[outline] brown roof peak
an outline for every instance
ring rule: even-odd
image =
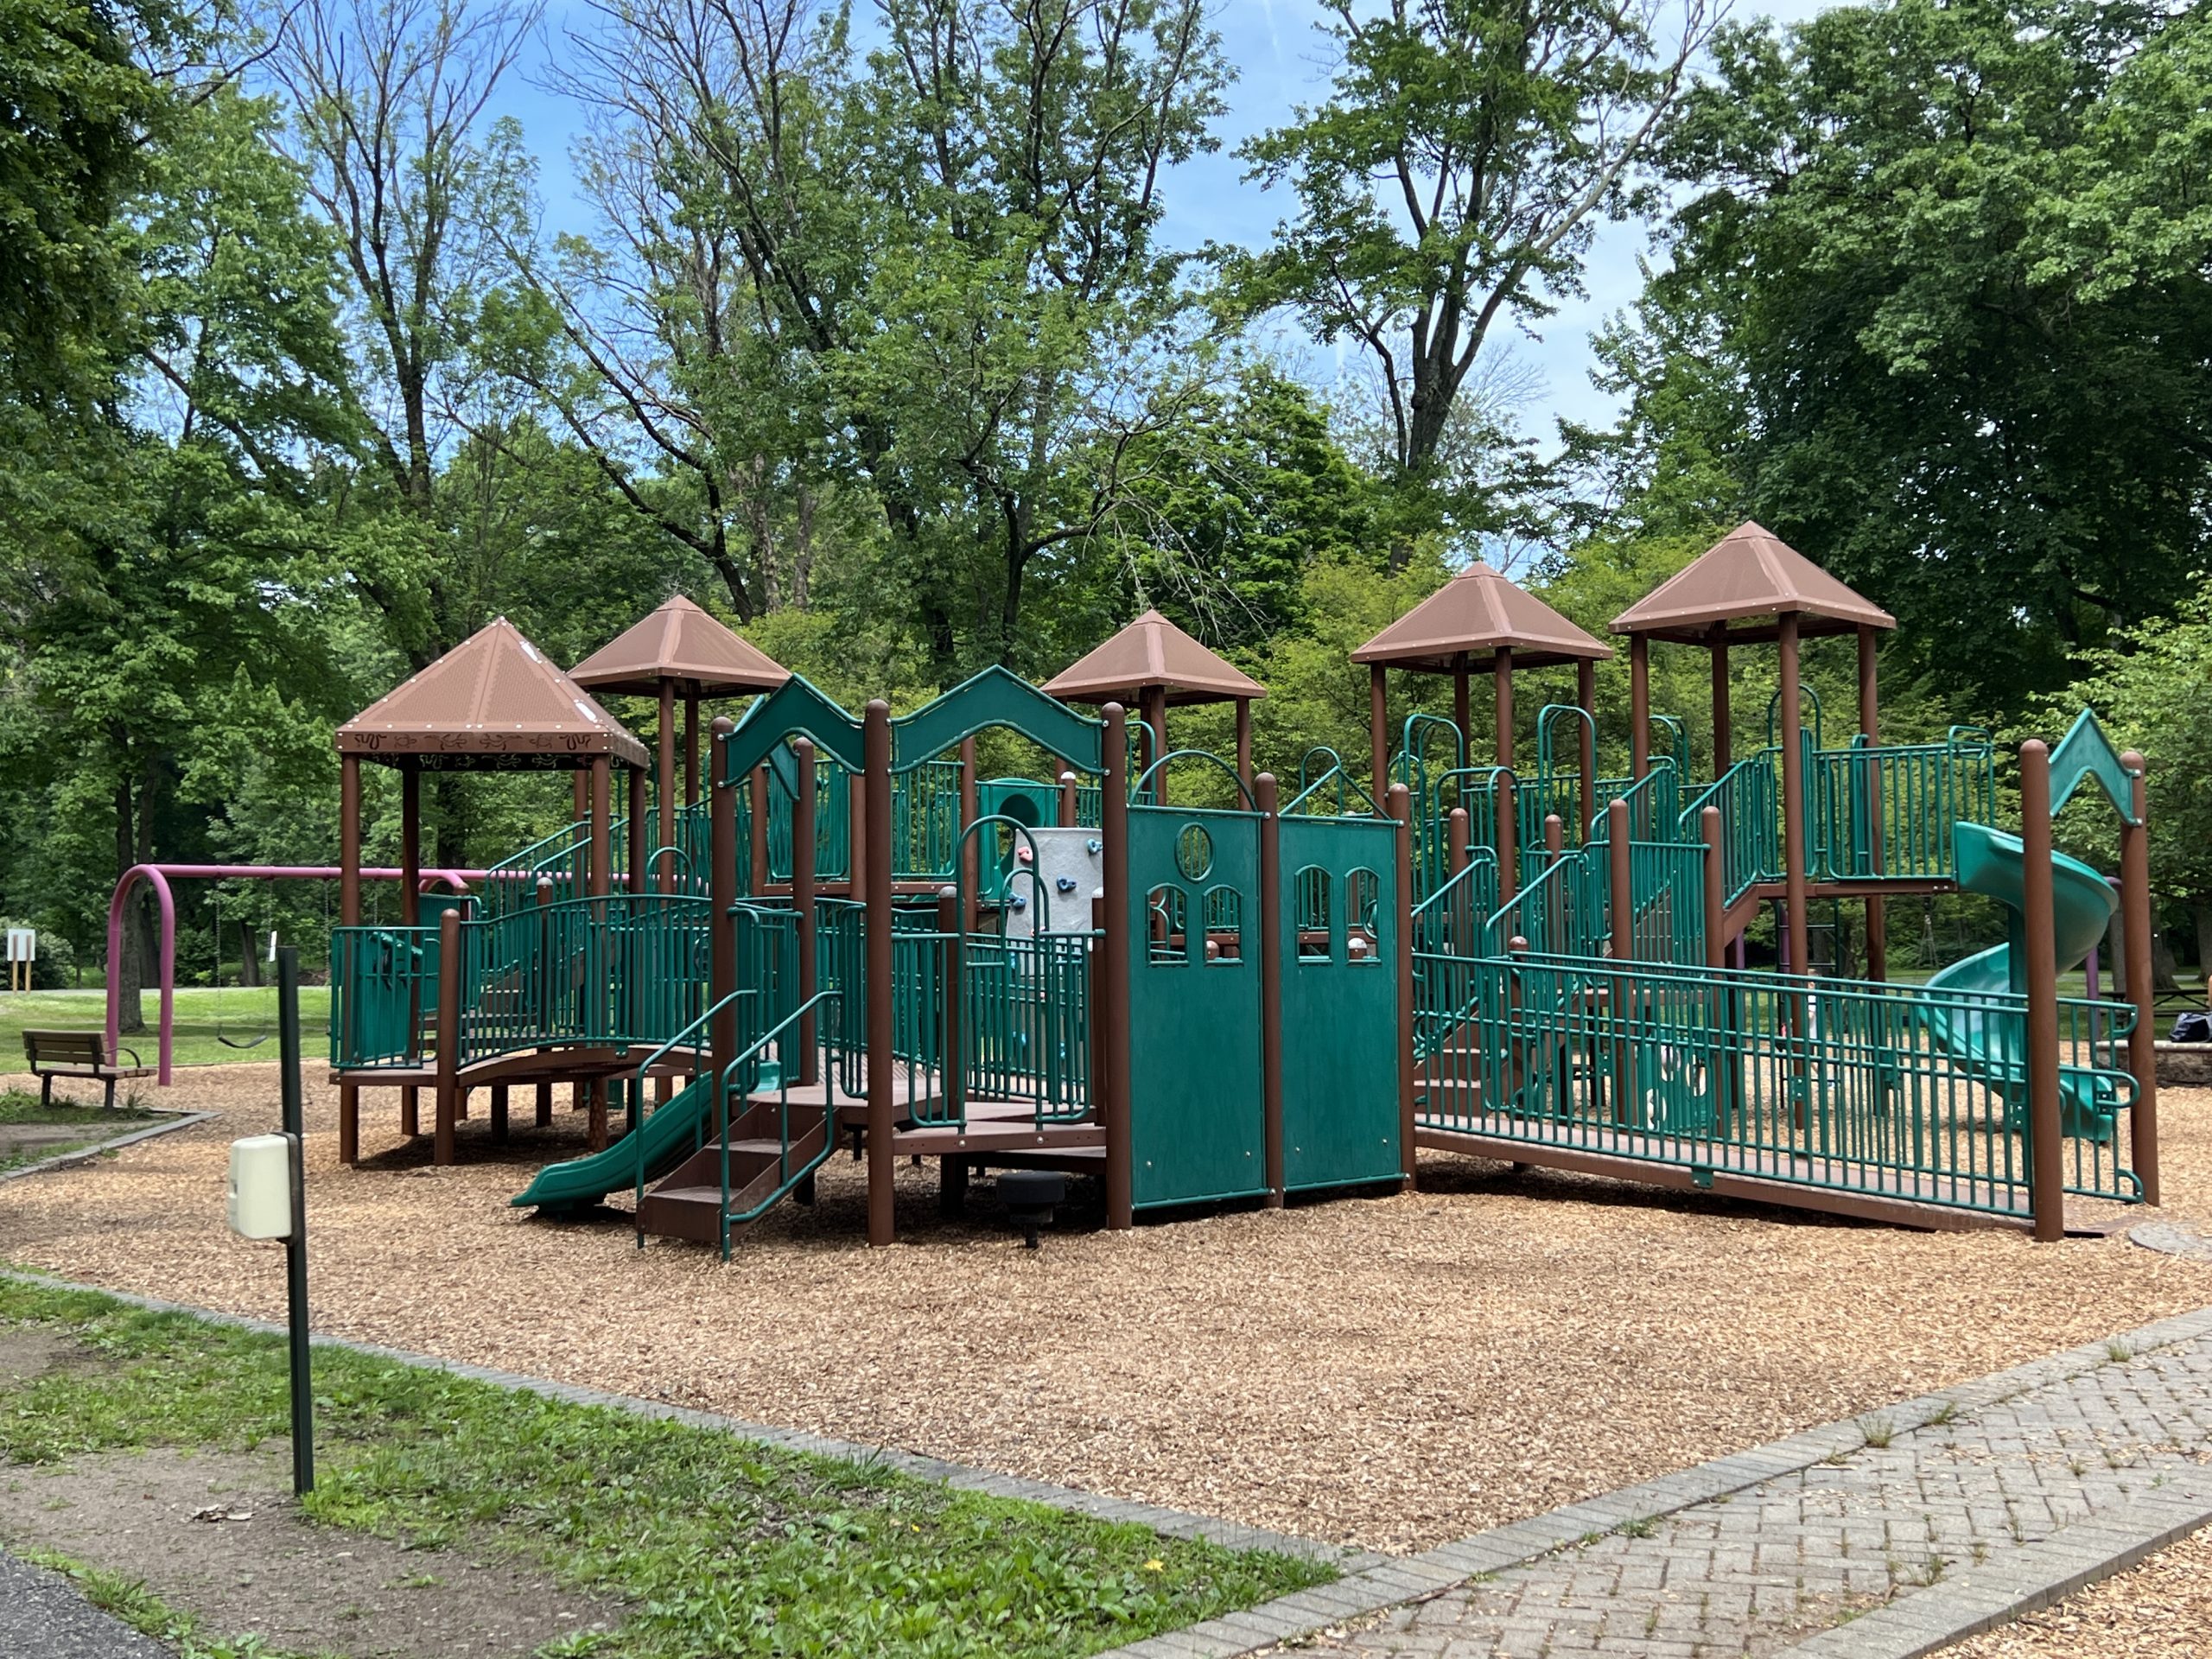
[[[1733,621],[1798,617],[1804,635],[1853,632],[1860,626],[1894,628],[1896,620],[1753,520],[1747,520],[1612,621],[1612,632],[1698,642]],[[1772,637],[1772,627],[1729,631],[1732,639]]]
[[[1511,650],[1516,667],[1611,658],[1611,648],[1479,558],[1355,652],[1352,661],[1436,672],[1454,671],[1462,657],[1493,662],[1501,650]]]
[[[1266,696],[1266,688],[1215,653],[1155,609],[1149,609],[1046,683],[1043,689],[1049,696],[1096,705],[1110,701],[1132,702],[1146,687],[1165,688],[1169,703],[1181,705]]]
[[[774,690],[790,678],[790,672],[686,597],[677,594],[575,666],[569,676],[579,684],[611,694],[658,696],[664,680],[675,681],[679,696],[709,696],[734,691]]]
[[[338,728],[334,743],[340,753],[430,769],[527,770],[578,766],[603,755],[631,766],[645,766],[645,747],[501,615]]]

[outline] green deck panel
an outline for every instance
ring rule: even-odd
[[[1258,957],[1258,817],[1240,812],[1132,806],[1128,812],[1131,1044],[1130,1086],[1134,1203],[1139,1208],[1262,1194],[1266,1191],[1261,1060],[1261,977]],[[1148,924],[1150,894],[1161,887],[1180,889],[1189,925],[1182,961],[1154,962]],[[1238,895],[1240,950],[1236,961],[1205,962],[1201,937],[1208,893],[1224,888]],[[1178,867],[1177,839],[1193,824],[1205,830],[1212,846],[1210,865],[1195,877]]]
[[[1286,817],[1280,826],[1282,916],[1280,934],[1283,1064],[1282,1101],[1285,1184],[1292,1192],[1394,1179],[1402,1169],[1398,1111],[1396,826],[1388,820]],[[1301,872],[1325,874],[1330,887],[1328,956],[1300,955],[1297,925]],[[1351,877],[1361,870],[1374,879],[1374,953],[1356,964],[1349,952]]]

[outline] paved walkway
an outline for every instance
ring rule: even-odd
[[[0,1654],[10,1659],[169,1659],[168,1650],[86,1603],[69,1581],[57,1574],[28,1565],[0,1551]]]
[[[1295,1637],[1302,1653],[1465,1659],[1594,1653],[1673,1659],[1793,1654],[1802,1659],[1861,1659],[1927,1653],[2108,1573],[2212,1519],[2212,1309],[2069,1353],[1400,1560],[1330,1587],[1338,1611],[1312,1596],[1294,1597],[1123,1651],[1148,1659],[1268,1651],[1268,1643]],[[1353,1611],[1362,1594],[1395,1603],[1378,1612]]]

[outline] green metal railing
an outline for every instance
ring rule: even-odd
[[[406,1068],[421,1064],[424,1034],[436,1008],[440,938],[435,927],[342,926],[332,930],[329,1063],[345,1068]]]
[[[1531,954],[1475,961],[1432,957],[1416,1020],[1417,1119],[1427,1127],[1806,1186],[2014,1216],[2027,1212],[2029,1165],[2020,1069],[1999,1044],[1966,1053],[1932,1021],[1974,1022],[1980,1031],[2024,1032],[2025,998],[2010,994],[1931,994],[1916,988],[1760,973],[1706,972],[1691,977],[1662,967]],[[2061,1008],[2063,1084],[2068,1094],[2107,1103],[2067,1142],[2068,1190],[2089,1196],[2132,1200],[2140,1189],[2120,1160],[2133,1088],[2120,1064],[2125,1023],[2109,1007],[2068,999]]]
[[[1077,1122],[1090,1113],[1089,985],[1094,944],[1103,936],[1084,933],[1020,938],[976,934],[957,941],[961,974],[961,1063],[950,1109],[956,1121],[965,1122],[967,1101],[976,1096],[1033,1103],[1036,1123]]]
[[[1956,727],[1943,744],[1872,747],[1860,741],[1849,748],[1815,753],[1808,778],[1815,875],[1834,879],[1948,878],[1955,874],[1953,827],[1961,821],[1987,825],[1995,822],[1994,749],[1986,732]]]
[[[814,995],[751,1042],[715,1077],[715,1134],[719,1146],[720,1208],[719,1245],[723,1260],[728,1260],[730,1230],[764,1215],[824,1162],[836,1146],[835,1117],[837,1108],[837,1078],[847,1054],[842,1036],[844,1023],[832,1017],[841,994],[830,989]],[[760,1076],[771,1049],[780,1058],[775,1090],[778,1151],[777,1178],[768,1191],[739,1211],[732,1208],[730,1124],[733,1094],[748,1109],[758,1103]],[[795,1104],[791,1097],[798,1068],[785,1050],[809,1016],[815,1018],[829,1064],[822,1067],[823,1101]],[[797,1150],[800,1141],[818,1135],[820,1143],[803,1156]]]

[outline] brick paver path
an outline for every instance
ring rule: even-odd
[[[2152,1497],[2212,1492],[2212,1335],[2135,1355],[2115,1346],[2107,1362],[1953,1414],[1938,1407],[1927,1423],[1899,1428],[1878,1414],[1861,1421],[1866,1443],[1732,1493],[1648,1521],[1635,1520],[1538,1559],[1395,1608],[1344,1638],[1313,1641],[1306,1651],[1344,1655],[1415,1654],[1452,1659],[1598,1653],[1677,1659],[1778,1653],[1804,1637],[1959,1573],[1999,1573],[2056,1530]]]

